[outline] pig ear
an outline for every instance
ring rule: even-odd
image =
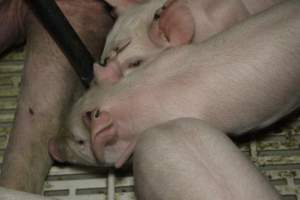
[[[156,44],[162,46],[168,47],[169,46],[173,47],[179,45],[190,43],[193,37],[194,33],[195,26],[194,21],[192,14],[190,10],[184,2],[179,0],[168,0],[163,7],[158,10],[157,11],[154,17],[153,23],[151,25],[149,31],[149,36],[152,41]]]
[[[97,84],[112,84],[120,80],[122,76],[123,76],[121,71],[116,62],[112,61],[114,62],[109,62],[106,66],[106,67],[101,66],[97,63],[94,63],[93,67],[94,75],[94,80],[95,80]]]
[[[142,0],[104,0],[115,9],[114,10],[114,11],[117,16],[121,15],[122,13],[130,7],[135,4],[144,1]]]

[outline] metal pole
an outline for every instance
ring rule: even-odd
[[[114,200],[115,198],[115,175],[113,169],[110,169],[108,173],[107,182],[107,200]]]

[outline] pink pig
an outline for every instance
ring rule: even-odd
[[[148,129],[175,119],[190,118],[203,121],[230,135],[240,136],[246,132],[268,126],[299,107],[300,103],[300,78],[300,17],[299,13],[300,5],[298,1],[288,1],[272,8],[265,12],[250,18],[244,22],[202,43],[186,45],[166,50],[126,77],[118,81],[122,74],[117,65],[110,65],[104,69],[94,65],[95,80],[92,87],[74,106],[67,120],[64,138],[53,140],[49,145],[52,156],[58,160],[91,165],[113,165],[121,167],[131,154],[140,134]]]
[[[191,42],[196,43],[202,42],[210,37],[227,29],[233,25],[244,20],[248,17],[264,10],[279,2],[279,0],[184,0],[152,0],[148,1],[128,0],[107,0],[108,3],[114,6],[115,10],[118,15],[117,21],[108,35],[101,59],[102,64],[108,61],[108,63],[113,62],[121,67],[123,74],[127,74],[143,63],[147,62],[156,55],[160,54],[163,50],[168,48],[187,44]]]

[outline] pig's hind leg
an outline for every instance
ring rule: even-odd
[[[71,66],[65,57],[45,30],[35,18],[31,16],[26,25],[27,35],[26,54],[24,68],[22,76],[21,92],[19,96],[16,116],[14,126],[10,135],[8,146],[5,153],[0,182],[1,186],[28,192],[41,193],[44,181],[51,166],[52,162],[48,153],[48,143],[49,139],[57,135],[62,124],[65,120],[65,114],[68,110],[70,105],[81,90],[80,83]],[[88,0],[64,1],[57,1],[64,13],[89,49],[94,57],[99,57],[104,43],[105,37],[112,24],[112,20],[104,8],[104,4],[95,0]]]
[[[280,199],[279,195],[258,171],[255,167],[240,151],[224,133],[198,120],[192,119],[178,119],[155,127],[148,130],[143,133],[138,141],[134,154],[134,173],[136,189],[138,199],[147,200],[164,200],[168,199],[177,200],[187,199],[192,200],[250,200],[254,199],[261,200],[271,200]]]

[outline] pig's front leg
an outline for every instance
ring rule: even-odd
[[[14,127],[11,133],[8,146],[5,154],[4,163],[2,171],[1,186],[29,192],[39,193],[42,189],[44,180],[51,165],[51,160],[48,154],[48,140],[57,134],[69,105],[82,89],[78,79],[69,63],[51,38],[48,34],[35,18],[31,16],[28,21],[27,34],[27,40],[25,64],[22,79],[21,92],[19,98],[17,112],[15,119]],[[60,6],[84,42],[95,57],[100,55],[104,40],[107,33],[112,24],[112,20],[109,16],[101,2],[94,0],[76,0],[74,1],[58,1]]]
[[[192,200],[250,200],[279,200],[280,197],[272,187],[258,171],[255,167],[240,151],[224,133],[198,120],[185,118],[174,120],[147,130],[141,135],[134,153],[134,169],[135,185],[138,199],[143,200],[164,200],[168,199],[177,200],[187,199]]]

